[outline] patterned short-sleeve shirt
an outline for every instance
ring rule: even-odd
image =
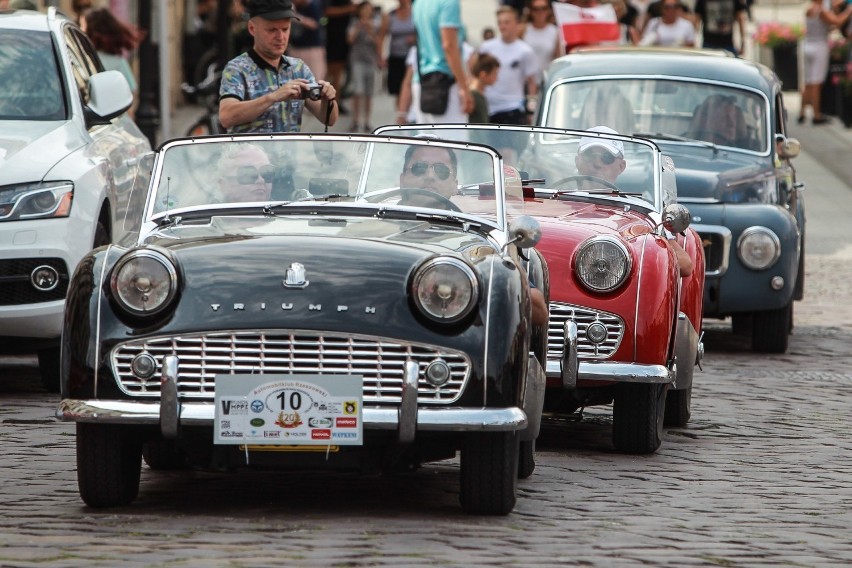
[[[289,81],[295,79],[305,79],[314,84],[315,78],[308,66],[301,59],[283,56],[277,68],[262,59],[254,50],[246,52],[229,61],[223,71],[219,95],[219,100],[230,97],[243,101],[256,99],[277,89]],[[255,133],[300,132],[304,100],[286,100],[273,105],[253,121],[235,126],[227,131],[230,133]]]

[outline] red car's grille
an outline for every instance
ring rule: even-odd
[[[578,354],[580,359],[607,359],[619,348],[624,332],[624,321],[618,316],[613,314],[575,305],[551,302],[549,306],[550,310],[547,359],[558,360],[562,357],[564,339],[563,334],[565,321],[573,320],[576,324],[578,329]],[[605,326],[607,331],[606,338],[602,343],[594,344],[587,339],[586,332],[589,325],[594,322],[599,322]]]
[[[160,369],[163,357],[173,354],[179,358],[178,377],[178,393],[182,399],[213,400],[216,374],[354,374],[363,376],[363,395],[365,404],[400,404],[404,367],[407,360],[418,361],[420,368],[418,404],[447,404],[455,401],[460,397],[470,374],[470,359],[462,352],[380,338],[295,331],[235,331],[153,338],[123,343],[113,349],[111,357],[113,371],[123,391],[132,396],[159,397],[160,377],[156,376],[146,380],[134,376],[130,367],[133,357],[144,352],[154,356]],[[441,358],[449,365],[451,377],[445,384],[437,387],[426,381],[424,371],[429,362]]]

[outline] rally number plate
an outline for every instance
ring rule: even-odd
[[[363,445],[362,412],[362,377],[347,375],[216,375],[215,380],[215,410],[214,443],[248,445],[270,444],[303,445]]]

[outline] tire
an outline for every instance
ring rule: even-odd
[[[685,427],[689,421],[691,416],[691,404],[692,384],[684,389],[669,389],[666,395],[665,413],[664,426],[677,427]]]
[[[465,435],[461,451],[460,482],[460,502],[465,513],[481,515],[507,515],[512,511],[516,503],[519,445],[519,436],[517,432],[487,432],[485,433],[469,433]]]
[[[754,312],[754,320],[752,332],[752,348],[753,352],[772,353],[783,353],[787,351],[789,335],[791,328],[793,306],[792,299],[789,305],[779,309]]]
[[[153,470],[165,471],[187,469],[187,465],[186,456],[180,451],[172,440],[158,440],[150,440],[142,445],[142,457],[147,465]]]
[[[527,479],[533,474],[536,465],[535,458],[535,440],[530,441],[521,441],[519,445],[518,471],[517,475],[518,479]]]
[[[51,393],[60,393],[60,347],[55,347],[37,351],[39,366],[39,370],[41,382],[44,389]]]
[[[106,227],[103,223],[99,221],[96,226],[93,241],[93,249],[110,244],[111,241],[109,232]]]
[[[634,454],[647,454],[655,452],[661,446],[668,385],[624,383],[617,387],[613,405],[613,444],[619,452]]]
[[[81,498],[88,506],[98,508],[114,507],[128,505],[137,497],[140,482],[141,466],[141,444],[132,429],[124,426],[99,424],[77,423],[77,469],[78,485]]]

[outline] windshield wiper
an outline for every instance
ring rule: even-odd
[[[263,213],[267,215],[274,215],[276,210],[300,203],[313,201],[320,202],[333,202],[346,200],[350,200],[354,196],[349,195],[333,194],[328,194],[330,195],[318,196],[310,195],[293,200],[274,203],[264,206]]]
[[[684,136],[677,135],[660,132],[635,132],[634,136],[654,139],[683,142],[713,149],[714,155],[719,152],[718,146],[714,143],[707,141],[695,139]]]

